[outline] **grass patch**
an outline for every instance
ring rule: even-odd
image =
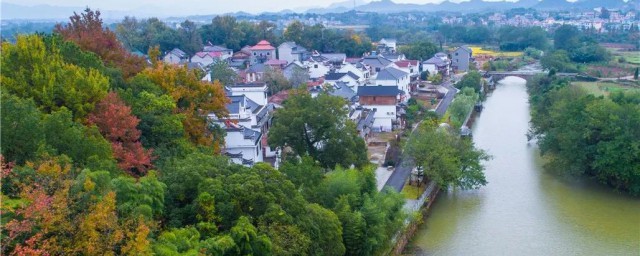
[[[590,93],[594,95],[598,96],[602,95],[607,96],[612,92],[617,91],[640,91],[640,87],[632,87],[618,84],[611,82],[573,82],[572,84],[582,87]]]
[[[401,192],[405,199],[409,199],[414,200],[418,199],[421,194],[425,191],[426,187],[426,185],[422,185],[421,187],[417,187],[413,185],[406,183]]]
[[[610,52],[612,55],[616,57],[615,59],[617,62],[618,57],[624,57],[626,63],[632,64],[635,65],[640,65],[640,51],[622,51],[618,49],[614,48],[607,48]]]

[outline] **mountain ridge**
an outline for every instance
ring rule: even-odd
[[[464,12],[493,11],[506,10],[516,8],[531,8],[545,10],[574,9],[590,9],[598,7],[613,8],[621,8],[628,4],[633,5],[632,1],[626,2],[622,0],[580,0],[573,2],[569,2],[565,0],[520,0],[516,2],[500,1],[493,1],[473,0],[457,3],[447,0],[437,4],[432,3],[418,4],[397,3],[392,0],[381,0],[355,6],[357,11],[386,13],[409,12],[436,12],[440,11],[449,12]],[[307,13],[338,13],[352,10],[353,8],[345,9],[344,7],[338,8],[326,7],[328,8],[315,8],[307,10]]]

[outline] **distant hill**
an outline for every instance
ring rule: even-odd
[[[364,4],[357,5],[356,9],[359,11],[385,13],[410,12],[418,11],[425,12],[436,12],[440,11],[451,12],[474,12],[489,11],[506,10],[514,8],[531,8],[548,10],[571,9],[590,9],[598,7],[613,8],[622,8],[626,5],[632,3],[626,3],[622,0],[579,0],[575,2],[569,2],[565,0],[520,0],[516,2],[471,0],[466,2],[455,3],[449,1],[445,1],[438,4],[412,4],[396,3],[391,0],[380,0]],[[347,8],[343,5],[337,7],[331,6],[324,8],[316,8],[307,10],[307,12],[314,13],[336,13],[349,11],[353,8]]]

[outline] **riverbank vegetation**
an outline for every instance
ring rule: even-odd
[[[482,77],[478,71],[472,71],[463,76],[463,78],[454,85],[461,91],[456,95],[453,101],[450,105],[445,115],[446,119],[454,128],[458,129],[462,126],[473,110],[475,105],[481,97],[481,94],[484,90]]]
[[[434,181],[441,187],[455,187],[463,189],[476,189],[487,184],[484,174],[484,167],[481,162],[490,159],[490,156],[484,151],[475,147],[471,139],[461,138],[458,133],[445,126],[438,126],[435,119],[424,120],[419,127],[412,133],[407,141],[405,152],[414,160],[417,169],[420,173],[419,176],[424,176],[423,183],[428,179]]]
[[[148,65],[131,54],[118,55],[124,51],[112,31],[103,28],[99,13],[88,10],[72,17],[71,23],[56,28],[62,34],[18,36],[14,45],[5,41],[2,45],[0,85],[2,90],[0,127],[2,131],[1,254],[32,255],[121,254],[138,255],[374,255],[386,250],[392,237],[401,226],[405,216],[402,211],[403,199],[399,193],[389,191],[377,192],[374,171],[355,152],[366,152],[361,139],[350,130],[323,129],[333,141],[323,142],[337,150],[319,155],[302,146],[294,151],[301,156],[288,158],[278,171],[263,162],[250,167],[233,164],[220,152],[224,132],[209,126],[203,112],[225,117],[227,100],[220,82],[209,83],[198,80],[198,75],[184,67],[165,65],[155,61]],[[283,114],[297,102],[307,102],[308,96],[293,96],[284,106]],[[341,101],[321,96],[318,101],[339,104],[333,109],[341,110]],[[159,53],[156,47],[150,47],[151,60]],[[342,169],[353,163],[360,168]],[[302,141],[288,138],[287,142]]]
[[[619,78],[632,76],[639,65],[635,63],[636,59],[631,52],[621,52],[616,50],[608,49],[598,44],[592,35],[579,30],[575,26],[563,25],[554,31],[554,49],[546,54],[541,59],[541,65],[546,69],[561,72],[576,72],[585,74],[592,77],[605,78]]]
[[[636,196],[640,195],[640,135],[640,93],[632,91],[612,91],[608,97],[592,95],[578,85],[571,85],[569,81],[553,76],[539,76],[527,82],[532,111],[531,128],[528,136],[537,138],[541,152],[547,159],[546,168],[568,176],[585,176],[616,189]]]

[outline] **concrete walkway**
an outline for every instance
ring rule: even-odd
[[[391,170],[389,170],[385,167],[379,166],[376,170],[376,174],[377,188],[380,192],[385,185],[392,174],[394,172]]]
[[[411,173],[411,171],[414,167],[414,161],[406,155],[404,153],[400,156],[400,160],[396,167],[396,169],[393,173],[388,179],[385,185],[386,186],[390,187],[396,191],[401,192],[405,184]],[[452,85],[449,81],[446,81],[441,85],[446,88],[448,91],[443,99],[436,109],[436,112],[439,116],[443,116],[448,108],[454,97],[458,91]]]

